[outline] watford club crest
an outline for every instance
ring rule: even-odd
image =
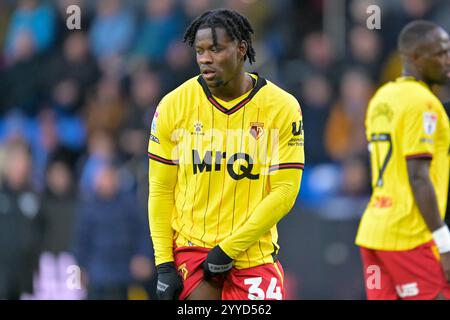
[[[250,123],[250,133],[257,141],[264,133],[264,128],[263,130],[264,124],[262,123]]]

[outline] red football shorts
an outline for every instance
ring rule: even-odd
[[[423,300],[429,300],[437,298],[440,293],[446,298],[450,300],[450,284],[446,280],[439,259],[439,255],[433,240],[413,249],[404,251],[394,251],[374,250],[361,247],[360,249],[363,263],[366,293],[369,300],[383,300],[400,299]]]
[[[284,279],[284,272],[278,260],[276,263],[262,265],[250,268],[242,269],[233,268],[225,277],[215,277],[215,280],[220,282],[222,286],[222,300],[282,300],[285,298]],[[199,247],[181,247],[175,249],[175,263],[178,270],[183,279],[184,288],[180,295],[179,300],[185,300],[203,280],[203,263],[210,249]]]

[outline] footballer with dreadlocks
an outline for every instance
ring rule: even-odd
[[[149,221],[158,275],[157,292],[159,299],[285,299],[284,271],[278,258],[278,235],[276,225],[291,209],[299,192],[304,163],[304,141],[302,115],[299,103],[293,96],[256,73],[245,72],[244,67],[246,59],[251,65],[255,60],[255,52],[252,45],[253,30],[247,18],[232,10],[220,9],[205,12],[191,23],[184,34],[184,41],[195,49],[200,74],[188,80],[163,98],[157,108],[151,126],[148,153],[149,159]]]

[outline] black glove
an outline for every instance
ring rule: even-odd
[[[177,271],[173,262],[168,262],[159,265],[156,267],[158,276],[157,281],[157,294],[158,300],[177,300],[183,288],[183,283],[181,278]]]
[[[208,282],[212,276],[221,275],[226,273],[232,269],[233,265],[233,260],[217,245],[209,251],[208,255],[203,264],[204,274],[204,279]]]

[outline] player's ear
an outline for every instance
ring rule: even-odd
[[[430,50],[426,47],[421,46],[417,46],[410,52],[409,56],[411,60],[415,63],[421,63],[421,61],[425,56],[426,53]]]
[[[415,53],[411,54],[411,60],[416,67],[419,72],[423,72],[425,70],[423,69],[427,67],[427,59],[423,53],[413,52]]]
[[[248,49],[248,45],[247,41],[243,40],[241,40],[238,44],[237,48],[238,50],[238,54],[240,59],[244,60],[244,58],[246,54]]]
[[[410,59],[414,62],[418,62],[416,61],[420,60],[421,56],[421,54],[416,51],[414,51],[409,54]]]

